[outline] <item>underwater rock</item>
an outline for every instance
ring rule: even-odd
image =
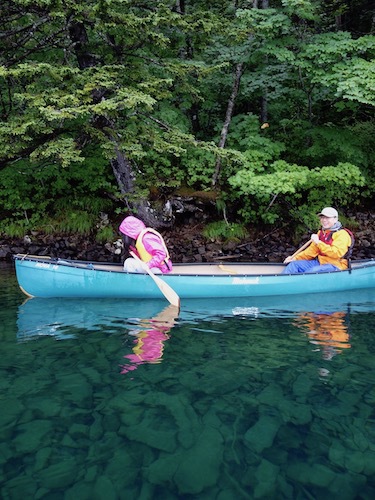
[[[81,440],[88,439],[89,435],[89,427],[83,424],[81,424],[73,422],[69,429],[68,433],[73,440],[73,441],[77,441]]]
[[[37,489],[37,485],[36,481],[30,481],[30,476],[26,473],[20,473],[5,482],[1,479],[1,499],[31,499],[38,498],[36,494]]]
[[[49,444],[48,434],[51,432],[52,424],[49,420],[36,420],[20,425],[16,428],[17,433],[13,440],[13,444],[15,447],[17,454],[28,453],[35,453],[38,449],[42,448],[47,444]]]
[[[222,489],[224,490],[220,490],[216,497],[215,495],[216,500],[233,500],[234,496],[233,490],[231,489]],[[207,495],[207,500],[209,500],[210,497],[208,496]],[[213,497],[213,496],[211,497],[212,499]]]
[[[1,442],[0,440],[0,474],[1,472],[1,467],[2,467],[11,459],[13,455],[13,451],[10,447],[8,441],[5,441]]]
[[[345,405],[349,407],[349,411],[356,405],[360,402],[363,396],[361,391],[358,391],[358,389],[354,390],[354,388],[349,389],[349,391],[346,387],[345,389],[338,393],[336,397],[340,401]]]
[[[81,482],[74,484],[71,488],[66,490],[64,494],[64,500],[71,500],[84,499],[88,498],[92,499],[94,498],[92,492],[93,489],[91,484],[89,484],[85,482]],[[39,498],[43,498],[42,496]]]
[[[375,452],[364,448],[365,443],[361,443],[361,449],[353,450],[353,446],[349,447],[345,447],[341,441],[334,439],[329,450],[329,458],[332,463],[350,471],[359,474],[363,473],[369,476],[375,473]],[[355,443],[354,439],[351,444]]]
[[[280,403],[280,410],[284,419],[287,423],[289,421],[297,425],[305,425],[311,422],[312,419],[311,406],[306,404],[286,400]]]
[[[290,465],[286,468],[286,472],[288,477],[297,482],[307,486],[316,486],[322,488],[328,488],[335,478],[336,474],[329,468],[322,464],[315,464],[311,465],[307,463],[302,462],[298,462]]]
[[[93,422],[90,427],[89,433],[89,437],[91,441],[97,441],[102,437],[104,433],[102,416],[97,412],[93,412],[94,421]]]
[[[110,479],[104,475],[99,475],[95,484],[94,489],[94,493],[91,498],[95,499],[117,500],[118,496],[112,483]]]
[[[102,377],[102,373],[93,367],[89,366],[80,366],[79,369],[82,375],[86,377],[90,384],[95,385],[95,384],[99,384],[100,385]]]
[[[212,361],[207,361],[203,372],[188,371],[181,374],[180,381],[182,385],[194,393],[198,391],[208,395],[217,394],[224,394],[232,392],[241,386],[243,382],[241,378],[235,370],[233,370],[232,365],[226,367],[224,362],[222,361],[220,365],[220,372],[218,369],[218,365],[216,360]],[[221,376],[221,373],[226,373],[225,377]]]
[[[90,465],[92,466],[88,466],[85,472],[84,480],[89,483],[93,483],[95,481],[98,474],[98,466],[96,465]]]
[[[366,463],[364,454],[360,451],[356,451],[348,450],[347,451],[345,455],[345,465],[348,470],[352,472],[360,474],[364,471]]]
[[[375,477],[375,452],[371,451],[368,450],[363,453],[363,456],[365,464],[363,472],[366,476],[371,477]]]
[[[141,463],[135,459],[132,448],[128,447],[130,449],[122,448],[114,450],[113,454],[108,461],[105,469],[105,473],[108,478],[110,478],[113,484],[121,485],[122,488],[127,488],[137,483],[137,479],[140,474]]]
[[[267,404],[273,407],[278,405],[280,402],[284,401],[284,396],[283,391],[280,385],[270,383],[259,395],[258,393],[257,399],[260,403]]]
[[[190,448],[197,438],[201,426],[199,423],[198,418],[188,399],[180,395],[171,395],[161,392],[154,392],[146,395],[143,399],[142,404],[142,411],[136,406],[129,405],[126,409],[121,417],[123,424],[119,433],[137,441],[147,444],[154,448],[169,452],[174,452],[177,446],[177,442],[186,448]],[[143,411],[146,406],[148,411]]]
[[[197,415],[188,398],[181,395],[170,395],[163,393],[155,393],[153,394],[149,394],[145,401],[148,405],[155,406],[156,404],[164,406],[174,421],[172,424],[173,429],[177,426],[178,430],[178,441],[186,448],[190,448],[193,444],[197,437],[201,428]]]
[[[119,434],[126,437],[130,440],[139,442],[153,448],[171,453],[175,451],[177,446],[176,433],[175,429],[162,429],[158,427],[159,420],[154,418],[156,414],[148,412],[144,419],[137,424],[125,426],[123,424],[119,430]]]
[[[308,374],[303,373],[298,376],[298,377],[293,384],[292,388],[295,396],[301,398],[305,400],[307,395],[309,394],[313,385],[313,382],[311,378],[306,375]]]
[[[363,492],[366,485],[366,477],[356,474],[355,475],[351,474],[344,473],[342,474],[336,474],[334,481],[330,484],[329,489],[327,492],[327,497],[334,499],[345,500],[352,500],[358,498],[358,492]],[[365,493],[362,497],[363,498],[367,498]],[[371,498],[370,494],[368,497]]]
[[[342,442],[337,439],[333,439],[332,442],[328,455],[330,461],[334,464],[339,466],[343,468],[345,468],[345,458],[346,450],[342,443]]]
[[[267,460],[263,459],[258,467],[256,471],[256,479],[257,483],[254,489],[254,499],[263,498],[273,498],[276,492],[278,474],[279,472],[279,467],[273,464]]]
[[[12,429],[14,423],[18,421],[19,416],[24,412],[24,405],[17,399],[7,398],[7,403],[2,405],[0,415],[0,440],[5,441],[11,437]]]
[[[158,459],[149,465],[144,471],[144,476],[147,480],[153,484],[161,486],[171,484],[175,473],[181,460],[182,450],[174,454],[161,453]]]
[[[45,398],[44,394],[43,396],[35,397],[32,400],[28,401],[28,406],[27,404],[28,409],[32,410],[36,418],[41,418],[41,416],[47,419],[52,417],[56,417],[60,413],[61,409],[60,403],[52,397]]]
[[[181,460],[178,464],[176,472],[174,476],[174,481],[178,488],[180,494],[200,494],[205,488],[216,485],[219,476],[223,453],[223,439],[221,434],[214,428],[206,427],[200,435],[194,446],[180,455]]]
[[[278,431],[280,426],[280,422],[277,418],[266,415],[262,415],[259,419],[251,428],[247,430],[244,436],[244,441],[246,446],[260,454],[263,450],[272,446],[274,439]]]
[[[115,432],[117,432],[120,427],[121,423],[120,416],[114,413],[108,413],[103,416],[102,421],[102,425],[106,432],[110,431]]]
[[[61,442],[61,446],[68,448],[79,449],[81,446],[82,444],[83,443],[78,440],[73,439],[71,435],[67,434],[65,434],[62,439]]]
[[[34,467],[34,471],[36,471],[44,469],[47,465],[49,459],[53,451],[51,447],[46,447],[39,450],[38,450],[35,456]]]
[[[171,452],[175,451],[177,445],[176,442],[176,434],[174,430],[167,430],[149,429],[149,423],[144,422],[139,425],[134,427],[131,432],[129,437],[135,440],[145,444],[153,448],[165,451]]]
[[[365,436],[363,432],[357,427],[353,427],[353,443],[357,446],[359,450],[363,452],[369,448],[369,443],[371,440],[370,438]],[[363,421],[363,428],[365,425],[365,421]]]
[[[45,488],[50,489],[66,488],[75,482],[77,478],[77,473],[79,469],[77,465],[76,459],[72,458],[64,458],[59,462],[50,466],[39,472],[39,479]]]

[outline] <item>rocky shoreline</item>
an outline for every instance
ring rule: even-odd
[[[218,260],[231,260],[253,262],[282,262],[286,256],[291,254],[310,238],[310,234],[306,231],[299,242],[294,242],[287,225],[281,227],[253,228],[249,237],[242,241],[231,241],[225,242],[211,241],[202,236],[203,224],[196,220],[191,220],[186,223],[177,225],[168,230],[161,230],[171,254],[173,262],[208,262]],[[88,261],[111,262],[121,262],[123,258],[120,239],[101,244],[97,243],[94,238],[78,236],[62,236],[44,235],[40,233],[34,233],[19,239],[0,239],[0,260],[11,261],[13,254],[22,253]],[[358,229],[353,230],[356,238],[356,242],[353,252],[353,260],[375,258],[375,213],[365,212],[358,212],[353,217],[358,224]]]

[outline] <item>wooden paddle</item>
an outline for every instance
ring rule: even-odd
[[[313,242],[310,240],[308,241],[297,250],[291,257],[292,258],[293,258],[298,254],[301,252],[311,244]]]
[[[176,292],[166,283],[152,272],[148,267],[146,263],[141,260],[132,250],[130,253],[142,266],[149,276],[153,279],[155,283],[168,301],[175,307],[180,308],[180,299]]]

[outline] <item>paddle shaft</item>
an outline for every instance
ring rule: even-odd
[[[308,241],[297,250],[291,257],[292,258],[293,258],[298,254],[301,252],[310,245],[312,241],[310,240]]]
[[[153,280],[168,301],[174,306],[180,308],[180,299],[176,292],[166,283],[158,277],[148,268],[147,264],[140,259],[133,251],[130,251],[131,256],[137,260],[141,264],[143,268],[147,273]]]

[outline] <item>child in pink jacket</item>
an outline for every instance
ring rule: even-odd
[[[144,262],[146,262],[150,270],[157,274],[172,272],[172,262],[170,258],[169,253],[163,238],[156,230],[146,227],[144,223],[139,219],[133,216],[128,216],[122,222],[119,227],[123,240],[125,250],[132,251]],[[143,273],[145,272],[142,266],[136,259],[129,257],[124,261],[124,271],[129,272]]]

